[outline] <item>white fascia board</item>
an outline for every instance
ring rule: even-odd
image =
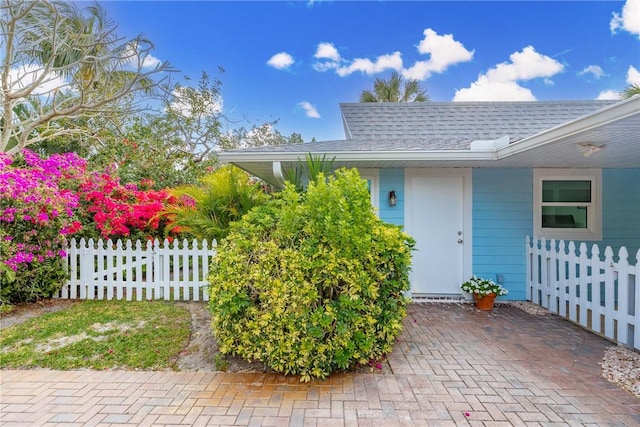
[[[333,159],[335,156],[335,161],[421,161],[436,160],[443,161],[478,160],[483,161],[492,160],[496,160],[496,151],[492,149],[486,150],[449,150],[427,151],[348,151],[326,152],[327,159]],[[231,152],[218,154],[220,160],[230,163],[239,162],[272,162],[276,161],[285,162],[295,162],[304,158],[307,152]]]
[[[498,160],[539,147],[570,136],[606,125],[631,116],[640,114],[640,96],[637,95],[629,99],[617,103],[591,114],[563,124],[513,143],[503,148],[497,149],[497,158]]]

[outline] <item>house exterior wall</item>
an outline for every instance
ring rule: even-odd
[[[516,300],[525,300],[525,255],[524,240],[526,235],[533,236],[533,170],[528,168],[475,168],[472,173],[472,265],[473,274],[496,280],[500,278],[510,294],[503,299]],[[627,247],[632,264],[640,245],[640,169],[603,169],[602,174],[602,215],[603,241],[586,243],[590,246],[596,242],[603,252],[605,246],[611,246],[616,254],[621,246]],[[380,218],[390,223],[404,225],[405,218],[404,169],[379,169]],[[395,191],[398,199],[396,207],[388,206],[388,193],[391,189]]]
[[[399,225],[404,225],[404,204],[405,200],[404,187],[404,169],[379,169],[379,186],[380,190],[379,197],[379,215],[381,219],[389,223]],[[389,206],[388,199],[388,195],[390,191],[395,191],[397,199],[396,206]]]
[[[533,210],[533,174],[531,169],[473,169],[473,272],[478,277],[488,278],[500,281],[502,285],[508,289],[509,293],[504,299],[515,300],[522,300],[526,299],[525,288],[525,255],[524,240],[526,235],[532,233]]]
[[[637,252],[640,248],[640,168],[633,169],[603,169],[602,173],[603,189],[602,197],[603,201],[602,213],[603,217],[603,242],[597,242],[602,252],[604,247],[611,246],[616,255],[620,247],[624,246],[628,249],[630,260],[634,260]]]

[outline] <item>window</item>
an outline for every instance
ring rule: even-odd
[[[534,232],[537,237],[571,240],[601,240],[602,236],[601,227],[601,170],[569,169],[534,169]]]
[[[369,186],[369,190],[371,198],[371,202],[372,206],[378,210],[379,206],[379,191],[378,187],[379,175],[377,169],[360,169],[359,172],[362,179],[367,181]]]

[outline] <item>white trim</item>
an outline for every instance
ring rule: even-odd
[[[639,114],[640,108],[640,95],[619,102],[580,118],[573,120],[510,144],[506,147],[497,149],[467,150],[398,150],[376,151],[321,151],[330,158],[335,156],[335,162],[359,162],[412,161],[419,162],[429,161],[466,162],[502,160],[521,153],[553,143],[559,140],[610,124]],[[304,157],[310,149],[309,144],[301,144],[302,152],[281,152],[237,151],[221,152],[217,154],[222,162],[236,163],[241,162],[262,162],[267,161],[296,162]]]
[[[462,277],[470,277],[472,274],[473,243],[472,210],[472,168],[407,168],[405,172],[405,229],[411,229],[411,222],[413,219],[406,214],[412,211],[412,199],[408,196],[411,191],[411,178],[416,177],[461,177],[463,180],[463,213],[463,257],[463,268]],[[459,294],[463,294],[461,290]],[[447,266],[442,267],[447,269]]]
[[[559,139],[568,137],[618,121],[631,116],[637,115],[640,108],[640,97],[637,96],[611,105],[586,116],[573,120],[513,143],[506,147],[497,150],[497,160],[501,159],[535,148],[542,146],[555,141]]]
[[[533,228],[536,238],[543,238],[560,240],[597,241],[602,241],[602,173],[601,169],[561,169],[533,168]],[[587,229],[548,228],[542,229],[542,181],[548,180],[587,180],[592,182],[592,193],[591,208],[587,217]]]
[[[380,195],[379,173],[379,169],[358,168],[358,170],[362,179],[370,181],[371,183],[370,189],[371,201],[372,206],[378,211],[380,207],[379,203]]]

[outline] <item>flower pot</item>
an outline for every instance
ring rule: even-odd
[[[496,296],[495,292],[487,295],[482,295],[475,293],[473,294],[476,306],[480,310],[487,311],[491,311],[493,308]]]

